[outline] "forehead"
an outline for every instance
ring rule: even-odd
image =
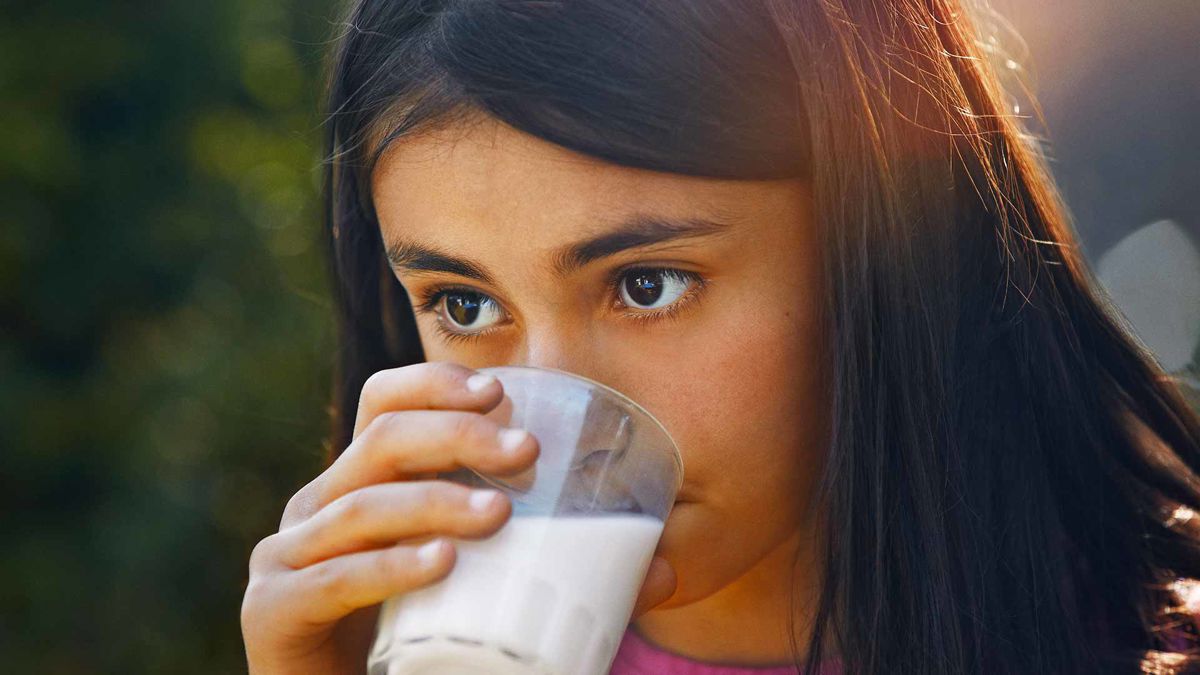
[[[775,182],[715,180],[624,167],[591,158],[514,129],[497,121],[487,119],[473,123],[448,127],[396,140],[381,157],[372,177],[372,194],[385,241],[401,235],[407,240],[467,245],[487,236],[489,242],[551,247],[602,231],[636,213],[681,218],[701,217],[731,223],[752,223],[780,209],[785,200]]]

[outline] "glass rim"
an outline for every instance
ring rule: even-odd
[[[545,366],[507,365],[500,365],[477,368],[476,372],[487,373],[499,370],[514,370],[530,372],[541,371],[547,371],[580,380],[606,392],[610,395],[625,403],[635,411],[650,421],[659,429],[670,444],[671,455],[677,468],[675,486],[676,496],[683,483],[684,465],[676,441],[660,420],[641,405],[628,396],[610,386],[580,374],[556,368]],[[497,480],[478,471],[481,477],[490,482]]]

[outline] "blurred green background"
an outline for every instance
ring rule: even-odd
[[[319,240],[320,84],[325,44],[335,32],[336,9],[329,1],[97,2],[7,3],[0,21],[0,326],[0,458],[0,482],[0,670],[12,673],[156,672],[205,673],[245,671],[238,616],[249,552],[256,541],[275,529],[286,497],[320,470],[333,329]]]
[[[62,0],[52,3],[5,3],[0,12],[0,473],[0,667],[6,672],[68,673],[117,672],[221,673],[245,671],[238,616],[250,549],[275,528],[287,497],[320,470],[333,334],[325,266],[319,245],[320,81],[328,41],[337,33],[340,4],[314,0],[101,3]],[[1196,190],[1158,190],[1119,224],[1127,228],[1169,216],[1195,231],[1190,212],[1162,205],[1186,192],[1191,206]],[[1096,145],[1086,133],[1078,145],[1059,148],[1068,176],[1085,176],[1080,185],[1131,185],[1127,176],[1096,173],[1097,162],[1071,152]],[[1085,217],[1079,227],[1097,255],[1120,236]],[[1165,115],[1167,139],[1194,138],[1195,126]],[[1065,106],[1047,108],[1051,128],[1076,129]],[[1191,141],[1162,145],[1196,166]],[[1124,101],[1137,96],[1108,83],[1098,89]],[[1155,79],[1126,77],[1122,86],[1153,85]],[[1089,105],[1092,119],[1122,121]],[[1038,9],[1022,15],[1035,27]],[[1052,92],[1071,91],[1051,78]],[[1048,46],[1058,33],[1042,30]],[[1052,59],[1040,69],[1053,76]]]

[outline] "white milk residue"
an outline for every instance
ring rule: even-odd
[[[583,516],[513,516],[497,533],[483,540],[454,540],[458,555],[455,567],[443,581],[384,602],[380,616],[380,632],[370,656],[371,675],[506,673],[540,673],[558,675],[603,675],[608,672],[663,528],[663,521],[648,515],[619,513]]]

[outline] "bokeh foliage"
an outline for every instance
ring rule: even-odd
[[[0,359],[0,504],[0,579],[0,659],[6,672],[69,673],[114,672],[212,673],[245,671],[238,616],[250,548],[275,528],[286,497],[320,470],[333,329],[319,234],[320,82],[327,43],[336,32],[340,3],[310,0],[104,3],[61,0],[53,3],[6,3],[0,23]]]

